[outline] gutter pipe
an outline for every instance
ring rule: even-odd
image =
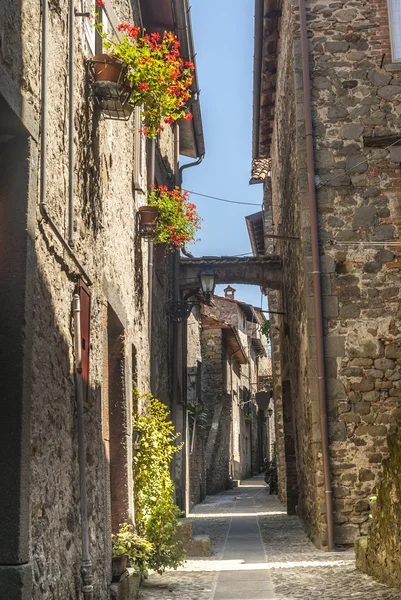
[[[42,0],[42,53],[41,76],[41,122],[40,145],[41,150],[40,155],[40,168],[41,172],[40,183],[40,202],[39,206],[41,214],[45,222],[49,225],[67,253],[73,261],[80,272],[87,285],[91,286],[92,282],[79,260],[56,224],[48,212],[46,196],[47,186],[47,136],[48,122],[47,113],[48,71],[47,67],[48,55],[48,0]]]
[[[315,183],[314,153],[310,83],[309,52],[305,0],[299,0],[300,28],[300,33],[302,56],[302,66],[306,140],[306,150],[311,234],[314,301],[314,315],[316,331],[317,369],[320,413],[320,426],[322,446],[322,454],[324,477],[327,526],[328,550],[333,552],[334,548],[333,513],[328,431],[326,390],[324,356],[324,343],[321,290],[321,278],[319,250],[317,203]]]
[[[198,165],[203,161],[204,155],[203,153],[196,161],[186,164],[182,165],[179,169],[178,181],[178,185],[181,186],[182,184],[182,174],[183,170],[189,168],[194,167]]]
[[[260,97],[261,91],[261,77],[263,45],[263,22],[264,0],[255,0],[255,24],[254,61],[253,86],[253,125],[252,148],[252,158],[255,159],[259,157],[259,139],[260,117],[260,105],[261,101]]]
[[[69,5],[69,86],[69,180],[68,213],[68,242],[70,247],[74,249],[74,157],[74,83],[75,68],[74,61],[75,31],[75,21],[74,0],[70,0]]]
[[[82,547],[81,573],[82,587],[84,600],[93,600],[93,583],[92,564],[89,549],[89,528],[87,512],[86,473],[86,451],[83,410],[83,388],[82,375],[81,352],[80,304],[80,297],[77,288],[74,293],[73,302],[74,324],[75,360],[76,402],[77,415],[78,435],[79,470],[80,488],[81,539]]]

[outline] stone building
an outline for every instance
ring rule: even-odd
[[[200,312],[192,316],[188,323],[188,378],[194,373],[194,386],[189,381],[188,400],[196,411],[198,424],[191,428],[190,487],[192,504],[202,500],[206,493],[211,494],[224,490],[230,482],[243,479],[259,473],[270,444],[265,414],[256,407],[254,397],[266,379],[268,369],[265,337],[260,334],[260,326],[264,321],[263,314],[253,307],[235,299],[235,289],[228,285],[225,291],[225,297],[214,296],[210,305],[203,304]],[[202,382],[197,389],[196,380]]]
[[[399,405],[401,372],[400,285],[400,247],[401,75],[399,39],[401,24],[393,3],[359,1],[257,0],[255,24],[253,171],[251,183],[263,183],[264,210],[257,219],[264,232],[264,241],[253,245],[254,254],[278,254],[283,262],[283,278],[280,291],[269,291],[269,309],[284,314],[271,316],[274,389],[280,494],[291,512],[297,511],[316,545],[331,548],[336,544],[352,544],[356,537],[367,533],[369,522],[369,499],[382,477],[383,461],[388,454],[387,436],[394,433],[401,418]]]
[[[17,1],[0,3],[0,94],[1,320],[1,457],[0,596],[9,600],[68,600],[93,597],[103,600],[110,598],[111,566],[111,533],[122,521],[133,521],[131,419],[134,388],[158,394],[164,402],[170,402],[171,346],[164,304],[173,291],[172,260],[156,248],[152,266],[152,245],[139,236],[137,209],[143,203],[149,180],[170,185],[179,180],[177,151],[197,159],[204,153],[199,104],[195,95],[192,110],[195,119],[174,130],[168,125],[153,146],[138,134],[138,112],[126,121],[103,119],[90,102],[84,61],[101,50],[101,38],[95,34],[85,13],[93,3],[56,0],[29,3]],[[177,30],[187,59],[193,58],[192,35],[187,0],[140,1],[105,0],[102,18],[111,32],[121,20],[130,20],[154,28]],[[82,447],[82,431],[86,440],[86,453]],[[79,486],[85,473],[86,489]],[[82,370],[77,360],[82,353]]]

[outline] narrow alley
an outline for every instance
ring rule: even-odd
[[[191,514],[194,535],[206,534],[210,536],[213,556],[200,559],[187,559],[184,566],[175,571],[169,570],[162,576],[153,573],[141,588],[141,600],[293,600],[297,599],[310,600],[320,598],[326,600],[401,600],[401,593],[374,581],[371,577],[356,571],[353,549],[330,553],[318,550],[308,539],[296,516],[287,516],[276,495],[270,496],[261,476],[244,481],[240,487],[206,498],[204,502],[196,506]]]

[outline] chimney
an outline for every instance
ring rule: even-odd
[[[236,290],[232,287],[230,285],[224,289],[225,296],[226,298],[235,299],[235,294]]]

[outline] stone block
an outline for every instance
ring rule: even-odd
[[[364,130],[364,126],[360,124],[350,123],[352,124],[347,124],[342,127],[340,136],[346,139],[359,139],[362,135]]]
[[[140,577],[133,577],[134,571],[133,569],[127,569],[131,576],[125,577],[119,582],[113,582],[110,587],[110,600],[135,600],[139,597]]]
[[[401,346],[397,343],[393,343],[388,345],[385,347],[385,357],[391,359],[401,359]]]
[[[376,425],[370,424],[368,425],[363,425],[357,428],[358,429],[354,432],[356,436],[367,435],[373,437],[385,436],[387,433],[387,428],[383,425]]]
[[[210,537],[207,535],[195,535],[187,547],[187,557],[208,557],[212,555],[211,548]]]
[[[374,383],[372,380],[368,379],[365,378],[360,380],[362,381],[353,383],[351,387],[352,387],[353,390],[363,392],[368,392],[374,389]]]
[[[322,310],[324,318],[334,318],[338,316],[339,312],[339,304],[338,297],[329,295],[322,297]]]
[[[351,363],[352,366],[356,366],[367,367],[371,366],[373,364],[373,360],[369,358],[354,358]]]
[[[348,303],[342,305],[339,310],[339,316],[343,318],[358,318],[360,315],[360,310],[359,306],[355,303]]]
[[[394,146],[390,148],[390,160],[393,162],[397,163],[401,163],[401,146]]]
[[[330,337],[325,337],[324,344],[325,349],[324,354],[328,357],[341,357],[345,356],[345,336],[332,336]]]
[[[345,391],[344,384],[338,379],[326,379],[326,389],[328,397],[332,400],[346,400],[347,396]]]
[[[370,227],[376,223],[377,223],[378,219],[377,211],[375,206],[361,206],[363,207],[356,208],[354,213],[353,226],[358,228],[359,227],[366,228]]]
[[[377,95],[382,98],[386,100],[388,100],[401,99],[401,86],[395,85],[389,85],[381,87],[377,90]]]
[[[329,422],[329,436],[330,442],[342,441],[346,441],[347,437],[345,423],[336,421],[337,422]]]
[[[392,78],[391,74],[381,69],[380,70],[376,69],[371,69],[373,70],[369,71],[368,77],[371,82],[372,82],[374,86],[380,87],[381,86],[385,86],[389,84]]]
[[[365,415],[370,413],[371,406],[369,402],[359,402],[355,404],[355,411],[357,414],[361,414]]]
[[[379,393],[376,391],[374,390],[363,393],[362,396],[363,402],[367,403],[374,402],[378,401],[379,397]]]
[[[392,225],[388,224],[382,224],[384,225],[379,225],[375,227],[372,235],[372,240],[375,241],[384,241],[392,239],[394,235],[395,229],[396,228]]]
[[[346,169],[347,173],[352,174],[362,174],[366,172],[368,167],[366,158],[362,155],[348,155],[346,158]]]
[[[374,362],[375,369],[382,371],[385,371],[389,369],[393,369],[395,368],[395,364],[394,360],[387,358],[379,358],[381,359],[376,359]]]
[[[374,473],[370,470],[361,468],[359,472],[359,481],[363,482],[372,481],[375,479]]]
[[[378,262],[374,261],[370,262],[364,263],[363,270],[366,273],[375,274],[379,272],[382,268],[382,264]]]

